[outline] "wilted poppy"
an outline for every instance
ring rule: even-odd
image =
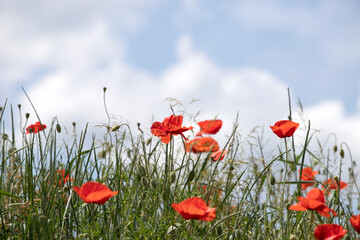
[[[270,126],[270,127],[276,135],[280,138],[291,137],[299,126],[299,123],[296,123],[289,120],[283,120],[276,122],[274,126]]]
[[[349,219],[351,224],[355,230],[356,232],[360,233],[360,213],[359,215],[355,216],[357,215],[354,215]]]
[[[221,129],[222,125],[222,120],[206,120],[204,121],[198,122],[199,127],[200,125],[200,131],[195,135],[198,136],[202,136],[202,134],[215,134]]]
[[[202,138],[197,138],[185,143],[185,147],[187,152],[191,151],[190,150],[194,153],[207,152],[215,152],[219,150],[219,145],[216,140],[210,137],[200,137]]]
[[[41,124],[39,121],[34,124],[29,125],[26,129],[27,133],[25,134],[33,133],[37,133],[42,130],[46,129],[47,126],[45,124]]]
[[[299,202],[289,207],[290,210],[300,211],[313,210],[317,211],[320,215],[327,217],[331,217],[329,212],[333,212],[334,216],[337,216],[336,212],[328,207],[325,203],[324,193],[319,189],[318,188],[314,188],[310,190],[306,196],[306,198],[302,197],[297,197],[297,198]]]
[[[212,153],[210,158],[214,161],[223,160],[227,152],[227,150],[226,149],[222,150],[222,149],[215,152]]]
[[[193,129],[193,127],[181,127],[183,121],[183,117],[182,115],[174,116],[176,115],[172,115],[169,117],[164,119],[162,123],[160,122],[154,122],[151,127],[151,133],[157,137],[161,137],[161,141],[166,144],[170,142],[171,136],[171,135],[175,135],[179,134],[186,140],[188,140],[183,134],[185,131]]]
[[[84,202],[89,203],[103,204],[118,193],[118,191],[114,192],[110,190],[107,186],[102,184],[98,182],[88,182],[83,184],[80,188],[75,186],[72,187],[75,191]]]
[[[57,172],[59,175],[61,179],[61,180],[58,181],[60,186],[64,184],[68,181],[71,180],[69,181],[74,181],[74,179],[69,177],[69,175],[68,173],[65,178],[65,171],[66,170],[60,169],[58,170],[57,171]]]
[[[321,225],[318,225],[314,231],[314,235],[317,240],[338,240],[342,238],[347,232],[347,230],[343,229],[341,225],[333,224],[325,224]]]
[[[315,179],[315,175],[319,174],[318,173],[318,171],[314,171],[309,167],[307,167],[302,170],[301,178],[300,176],[301,181],[311,181]],[[301,186],[304,191],[308,186],[312,186],[316,183],[302,183]],[[299,173],[300,175],[300,171],[299,169]]]
[[[323,188],[324,193],[329,194],[328,188],[329,189],[333,189],[337,190],[338,188],[343,189],[347,187],[348,185],[347,183],[340,181],[339,182],[340,184],[338,185],[337,181],[332,179],[329,179],[323,182],[323,184],[322,188]]]
[[[193,197],[185,200],[179,203],[172,203],[171,205],[174,209],[176,211],[184,218],[187,220],[191,219],[195,219],[205,221],[211,221],[215,219],[216,215],[216,209],[211,207],[208,207],[203,199],[197,197]]]

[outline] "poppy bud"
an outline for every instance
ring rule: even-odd
[[[344,150],[341,148],[339,153],[341,158],[344,158]]]
[[[216,229],[217,235],[222,235],[223,231],[222,226],[220,225],[218,225]]]
[[[231,163],[229,170],[232,171],[234,170],[234,167]]]
[[[138,167],[138,173],[141,177],[145,176],[146,172],[144,167],[140,165]]]
[[[154,189],[158,188],[157,187],[157,183],[155,179],[152,179],[150,183],[151,187]]]
[[[195,173],[192,169],[189,174],[188,179],[189,182],[193,180],[195,176]]]
[[[144,177],[142,177],[141,180],[142,185],[146,188],[148,187],[148,180]]]
[[[21,109],[21,104],[18,104],[18,108]]]
[[[176,174],[173,170],[170,174],[170,182],[173,183],[175,182],[176,178]]]
[[[240,229],[236,229],[235,234],[236,239],[240,239],[241,237],[241,233]]]
[[[270,184],[273,185],[277,182],[276,181],[275,177],[271,174],[270,180]]]
[[[127,153],[128,158],[131,158],[131,149],[129,149],[128,148]]]
[[[337,145],[334,145],[333,149],[334,153],[336,153],[338,149]]]
[[[73,127],[75,128],[76,126],[76,122],[72,122]]]
[[[111,127],[110,131],[113,132],[118,130],[119,129],[121,125],[116,125],[112,127]]]
[[[60,124],[57,124],[56,127],[57,132],[60,133],[61,133],[61,128]]]
[[[25,116],[27,120],[30,116],[30,113],[26,113]]]
[[[151,143],[152,139],[153,138],[149,138],[145,143],[147,146]]]
[[[107,88],[105,87],[103,87],[103,91],[106,92]]]
[[[7,134],[3,134],[2,137],[3,140],[7,140],[8,139],[8,135]]]

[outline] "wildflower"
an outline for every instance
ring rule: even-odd
[[[26,129],[27,133],[25,134],[33,133],[37,133],[42,130],[46,129],[47,126],[45,124],[41,124],[39,121],[34,124],[29,125]]]
[[[75,186],[72,187],[75,191],[84,202],[89,203],[103,204],[118,193],[118,191],[114,192],[110,190],[107,186],[102,184],[98,182],[88,182],[83,184],[80,188]]]
[[[184,218],[187,220],[191,219],[195,219],[203,221],[211,221],[215,219],[216,215],[216,209],[211,207],[208,207],[203,199],[197,197],[193,197],[185,200],[179,203],[172,203],[171,205],[174,209],[176,211]]]
[[[347,183],[340,181],[339,182],[340,183],[338,186],[338,182],[335,179],[333,180],[334,179],[329,179],[323,182],[323,184],[322,189],[323,187],[323,192],[327,194],[329,194],[329,190],[327,189],[333,189],[337,190],[339,187],[339,189],[343,189],[347,187],[348,185]]]
[[[197,138],[185,143],[185,147],[187,152],[191,151],[190,150],[194,153],[207,152],[215,152],[219,150],[219,145],[216,140],[210,137],[200,137],[202,138]]]
[[[357,215],[354,215],[349,219],[351,224],[355,230],[356,232],[360,233],[360,213],[359,215],[355,216]]]
[[[310,210],[314,210],[318,212],[321,215],[326,217],[330,217],[330,213],[328,212],[332,212],[337,217],[337,213],[333,210],[328,207],[325,203],[324,193],[319,189],[318,188],[314,188],[310,190],[306,196],[306,198],[302,197],[297,197],[297,198],[299,202],[289,207],[289,210],[302,211]]]
[[[309,167],[307,167],[302,170],[301,178],[300,176],[301,181],[311,181],[315,179],[315,175],[316,175],[320,172],[316,171],[314,171]],[[306,190],[309,186],[312,186],[316,183],[303,183],[301,184],[302,190]],[[300,175],[300,171],[299,169],[299,173]]]
[[[219,131],[222,126],[222,120],[206,120],[204,121],[198,122],[199,127],[200,125],[200,131],[195,135],[198,136],[202,136],[202,134],[215,134]]]
[[[58,169],[57,172],[60,176],[61,178],[62,179],[58,181],[60,186],[64,185],[66,182],[70,180],[70,181],[74,181],[74,179],[69,177],[69,175],[68,173],[65,178],[65,174],[65,170],[61,169]]]
[[[154,122],[151,127],[151,133],[157,137],[161,137],[161,141],[166,144],[170,142],[171,136],[171,135],[175,135],[179,134],[186,140],[188,140],[183,134],[185,131],[193,129],[193,127],[181,127],[183,119],[183,115],[174,116],[176,115],[172,115],[169,117],[164,119],[162,123],[160,122]]]
[[[291,137],[297,129],[299,125],[299,123],[296,123],[289,120],[282,120],[277,122],[276,122],[274,126],[270,126],[270,127],[276,135],[280,138]]]
[[[314,235],[317,240],[338,240],[342,238],[347,232],[347,230],[343,229],[341,225],[333,224],[325,224],[321,225],[318,225],[314,231]]]
[[[214,161],[223,160],[227,152],[226,148],[225,150],[220,149],[222,150],[219,150],[215,152],[212,153],[210,158]]]

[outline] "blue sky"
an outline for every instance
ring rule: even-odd
[[[185,110],[191,113],[202,110],[201,118],[211,118],[217,115],[225,121],[224,128],[228,130],[239,111],[241,129],[246,132],[256,125],[267,126],[287,116],[287,86],[291,89],[295,110],[298,97],[303,104],[306,118],[312,121],[314,128],[323,130],[325,135],[331,132],[337,133],[340,141],[347,140],[360,157],[360,151],[355,149],[360,143],[360,83],[360,3],[356,1],[213,1],[195,0],[173,1],[158,0],[106,1],[85,0],[73,1],[10,1],[0,0],[0,27],[2,34],[0,41],[0,105],[7,99],[15,105],[21,103],[25,111],[32,111],[20,87],[26,89],[42,118],[49,122],[56,115],[63,124],[90,122],[93,126],[106,121],[102,100],[102,87],[108,87],[107,96],[109,108],[115,122],[128,121],[133,124],[141,121],[146,127],[153,120],[161,120],[169,114],[168,103],[162,101],[169,96],[183,101]],[[193,104],[188,103],[193,99],[201,99]],[[37,120],[32,113],[32,122]]]

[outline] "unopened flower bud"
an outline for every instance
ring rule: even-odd
[[[27,120],[30,116],[30,113],[26,113],[25,116]]]
[[[339,153],[341,158],[344,158],[344,150],[341,148]]]
[[[236,239],[240,239],[241,237],[241,233],[240,229],[236,229],[235,234]]]
[[[21,109],[21,104],[18,104],[18,108]]]
[[[150,139],[149,137],[145,143],[147,146],[151,143],[152,139],[150,136]]]
[[[337,145],[334,145],[333,149],[334,153],[336,153],[338,149]]]
[[[154,189],[158,188],[157,187],[157,183],[155,179],[152,179],[150,183],[151,187]]]
[[[216,229],[217,235],[222,235],[223,231],[222,226],[220,225],[218,225]]]
[[[72,122],[73,127],[75,128],[76,126],[76,122]]]
[[[142,185],[146,188],[148,187],[148,180],[144,177],[142,177],[141,180]]]
[[[112,127],[111,127],[110,131],[113,132],[118,130],[119,129],[121,125],[116,125]]]
[[[195,173],[192,169],[189,174],[188,179],[189,182],[193,180],[195,176]]]
[[[60,124],[57,124],[56,127],[57,132],[60,133],[61,133],[61,128]]]
[[[145,176],[146,172],[144,167],[140,165],[138,167],[138,173],[141,177]]]
[[[173,170],[170,174],[170,182],[173,183],[176,181],[176,174]]]
[[[107,88],[105,87],[103,87],[103,91],[106,92]]]
[[[275,177],[271,174],[270,180],[270,184],[273,185],[277,182],[276,181]]]

